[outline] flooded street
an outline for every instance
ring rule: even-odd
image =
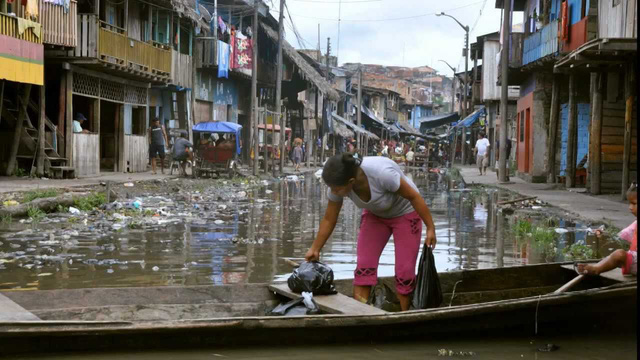
[[[195,202],[150,195],[142,198],[143,208],[165,215],[119,223],[125,217],[117,214],[107,216],[99,212],[93,215],[49,214],[45,220],[31,224],[13,223],[3,225],[0,231],[0,289],[52,289],[98,287],[210,285],[246,283],[263,283],[286,279],[292,269],[282,258],[300,261],[311,244],[327,203],[325,186],[311,174],[299,179],[293,178],[237,192],[239,196],[227,194],[222,201],[208,202],[195,192]],[[595,244],[595,237],[588,237],[585,225],[566,222],[557,209],[532,211],[531,217],[540,222],[554,222],[559,229],[550,247],[531,246],[531,241],[521,241],[513,230],[522,215],[510,216],[496,210],[496,201],[513,199],[514,195],[502,190],[477,188],[467,191],[447,191],[447,179],[438,174],[410,173],[431,209],[436,227],[438,243],[434,254],[438,271],[502,267],[564,259],[562,250],[572,244],[582,247],[588,242],[594,250],[594,255],[606,255],[612,247],[606,244]],[[352,278],[356,260],[356,242],[361,211],[350,201],[345,201],[338,223],[332,237],[323,250],[322,260],[332,267],[336,278]],[[394,247],[391,239],[383,252],[378,273],[382,276],[392,276],[394,271]]]

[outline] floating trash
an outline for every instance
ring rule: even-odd
[[[558,234],[565,234],[569,232],[570,231],[564,228],[556,228],[555,231]]]

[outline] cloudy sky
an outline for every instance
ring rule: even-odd
[[[342,0],[340,5],[338,0],[286,0],[287,7],[302,41],[302,46],[291,28],[291,23],[285,10],[285,28],[287,41],[295,47],[317,48],[318,39],[318,24],[320,24],[321,50],[326,51],[327,36],[331,38],[333,56],[338,52],[338,15],[340,10],[339,64],[354,62],[413,67],[426,65],[435,68],[442,74],[451,76],[452,72],[440,59],[447,61],[459,70],[465,69],[461,50],[464,46],[464,30],[451,18],[433,15],[442,11],[455,17],[463,24],[471,27],[470,44],[476,41],[476,36],[497,31],[500,27],[501,10],[494,8],[496,0]],[[272,13],[277,20],[279,0],[265,0],[268,5],[273,4]],[[521,21],[516,18],[513,23]]]

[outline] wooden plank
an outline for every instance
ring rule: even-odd
[[[559,118],[560,102],[559,98],[560,94],[561,75],[557,74],[553,75],[551,106],[550,122],[549,126],[548,149],[549,158],[547,163],[548,167],[548,173],[547,182],[552,183],[556,183],[556,157],[557,137]]]
[[[622,200],[626,200],[626,193],[629,187],[629,170],[632,147],[631,140],[631,128],[633,105],[635,94],[635,90],[634,88],[635,84],[634,80],[635,71],[633,63],[629,62],[627,65],[627,69],[625,79],[625,97],[626,101],[625,122],[624,144],[623,163],[623,175],[621,187],[621,194]]]
[[[88,38],[87,40],[88,33],[87,35],[88,29],[88,23],[90,18],[87,16],[83,18],[82,25],[82,41],[81,45],[82,49],[82,55],[80,56],[87,57],[88,55],[88,42],[87,44]]]
[[[36,316],[8,298],[2,294],[0,294],[0,322],[25,321],[40,321],[41,319]]]
[[[369,305],[360,302],[354,299],[338,293],[334,295],[318,295],[313,297],[319,308],[324,311],[329,313],[336,314],[363,315],[385,315],[387,312]],[[298,299],[301,295],[291,291],[286,283],[275,283],[270,285],[268,289],[291,299]]]
[[[603,104],[602,89],[603,81],[601,73],[591,73],[592,93],[591,133],[590,135],[591,139],[590,148],[591,175],[590,189],[592,194],[596,195],[600,194],[601,174],[601,160],[602,122],[602,102]]]
[[[566,161],[566,174],[565,179],[567,188],[571,188],[574,186],[577,156],[577,100],[576,75],[570,73],[569,78],[569,87],[568,132],[567,144]]]
[[[602,277],[619,282],[626,282],[637,281],[637,277],[632,275],[622,275],[621,269],[617,268],[600,274],[599,276]],[[568,269],[574,272],[573,265],[561,265],[563,268]]]

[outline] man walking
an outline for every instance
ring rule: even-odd
[[[149,155],[151,159],[152,167],[152,174],[157,174],[156,165],[156,158],[160,156],[161,162],[161,171],[164,175],[164,170],[165,144],[169,144],[168,139],[164,125],[160,125],[160,121],[158,118],[154,118],[152,122],[152,126],[148,130],[149,151]]]
[[[474,150],[476,153],[476,163],[479,169],[481,175],[486,174],[486,170],[488,165],[488,154],[489,154],[488,150],[490,146],[489,140],[485,138],[485,131],[480,131]]]

